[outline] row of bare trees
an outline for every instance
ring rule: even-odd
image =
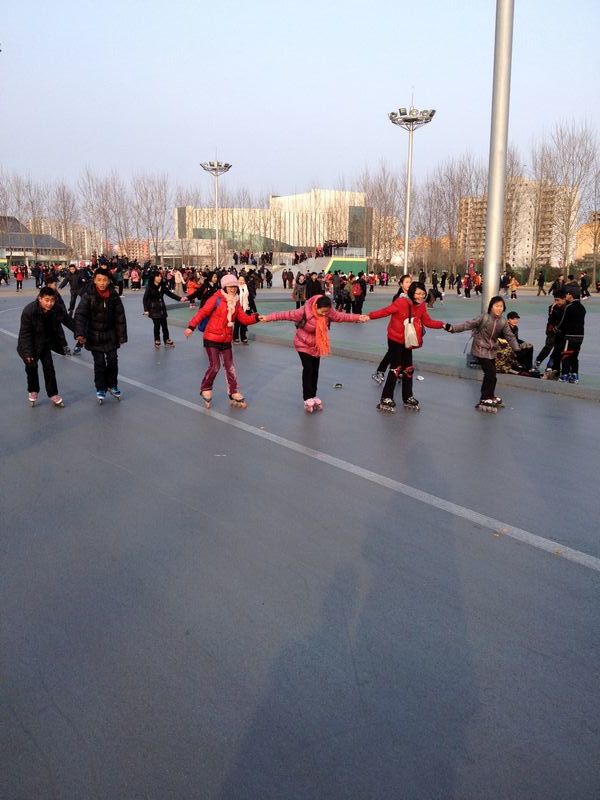
[[[511,252],[526,252],[529,277],[532,281],[538,267],[551,259],[567,267],[572,258],[577,228],[587,222],[588,251],[592,254],[595,273],[600,245],[600,161],[596,136],[585,123],[559,123],[549,135],[533,144],[525,167],[522,156],[514,147],[508,152],[504,226],[505,264],[510,262]],[[165,173],[138,174],[127,180],[115,172],[101,177],[87,167],[73,186],[61,181],[50,185],[0,169],[0,217],[14,216],[29,225],[33,236],[42,232],[44,220],[52,219],[57,227],[58,238],[68,243],[68,232],[77,223],[96,233],[96,241],[116,243],[126,253],[129,240],[148,239],[154,258],[160,257],[164,241],[173,235],[173,208],[178,206],[207,207],[198,227],[211,227],[212,198],[203,198],[196,186],[173,186]],[[485,202],[487,175],[486,164],[468,153],[437,164],[426,177],[413,187],[411,224],[412,254],[425,269],[433,266],[459,268],[472,251],[482,252],[484,231],[482,224],[465,232],[465,197]],[[382,163],[375,168],[365,168],[352,183],[336,187],[365,193],[365,204],[373,209],[372,236],[372,256],[377,263],[387,263],[402,245],[406,186],[404,165],[394,168]],[[290,232],[284,214],[266,214],[270,195],[255,197],[246,189],[231,191],[224,185],[221,194],[220,228],[225,232],[234,232],[241,248],[251,225],[254,233],[282,241]],[[318,245],[324,232],[338,231],[343,239],[348,209],[329,205],[323,210],[313,206],[311,214],[302,218],[293,234]],[[183,260],[190,245],[188,237],[180,237]]]

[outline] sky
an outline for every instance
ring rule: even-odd
[[[496,0],[347,0],[343,3],[332,0],[271,0],[202,2],[195,0],[64,0],[13,2],[0,32],[0,166],[44,181],[64,179],[72,183],[86,166],[103,175],[114,169],[126,178],[137,172],[165,171],[178,185],[195,185],[208,192],[210,179],[198,165],[217,156],[234,165],[224,180],[232,191],[246,187],[253,195],[280,194],[351,183],[365,167],[376,169],[381,161],[402,170],[406,161],[407,134],[389,122],[387,113],[414,100],[416,107],[437,109],[434,120],[415,134],[414,171],[417,181],[446,159],[469,151],[487,164],[489,141]],[[600,28],[599,0],[515,0],[515,11],[509,136],[526,165],[531,141],[542,138],[561,120],[585,121],[597,131],[600,126],[598,32]]]

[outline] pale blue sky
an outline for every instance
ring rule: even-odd
[[[437,109],[435,120],[415,137],[415,173],[419,177],[447,157],[469,150],[487,162],[495,11],[495,0],[408,2],[393,0],[306,0],[299,2],[220,0],[211,4],[190,0],[55,0],[51,3],[22,0],[3,16],[0,62],[1,107],[0,164],[42,179],[75,178],[86,164],[101,173],[114,168],[126,175],[143,170],[166,170],[176,183],[207,182],[197,163],[218,154],[235,165],[226,179],[230,187],[284,194],[304,190],[312,185],[335,186],[342,175],[351,180],[367,165],[376,167],[380,160],[401,166],[405,162],[406,134],[389,123],[386,113],[410,102],[412,88],[417,107]],[[561,118],[585,119],[597,130],[600,122],[598,35],[600,28],[600,3],[596,0],[516,0],[511,103],[510,139],[521,148],[524,163],[532,137],[541,136]]]

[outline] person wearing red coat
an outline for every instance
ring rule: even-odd
[[[208,319],[204,333],[204,343],[209,363],[208,368],[202,380],[200,392],[207,409],[211,407],[213,383],[220,369],[222,359],[225,370],[230,402],[233,407],[244,408],[248,405],[238,389],[237,377],[233,360],[232,346],[234,325],[236,320],[242,325],[249,326],[258,322],[258,314],[247,315],[241,307],[238,297],[238,280],[233,274],[226,274],[221,280],[221,290],[214,293],[191,319],[184,333],[186,337],[191,336],[196,327],[204,320]]]
[[[422,347],[423,335],[423,327],[451,330],[449,325],[430,318],[424,301],[427,293],[424,284],[414,281],[408,289],[406,297],[399,297],[388,306],[368,313],[371,320],[391,316],[387,331],[390,366],[383,389],[380,402],[377,407],[381,411],[395,411],[394,392],[397,380],[402,377],[402,396],[405,407],[419,410],[419,403],[412,394],[413,378],[412,349]],[[405,322],[413,322],[417,338],[417,345],[407,346],[405,342]]]

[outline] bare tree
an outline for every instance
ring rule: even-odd
[[[588,183],[586,191],[584,195],[584,206],[586,214],[586,221],[584,227],[584,231],[585,237],[591,248],[593,275],[592,276],[592,286],[595,286],[598,279],[598,265],[600,245],[600,160],[597,156],[592,172],[592,176]]]
[[[53,187],[50,194],[49,207],[49,216],[56,221],[58,229],[58,238],[66,244],[68,248],[69,255],[72,255],[74,251],[74,226],[77,221],[78,215],[77,199],[73,190],[64,182],[58,182]]]
[[[595,136],[591,129],[584,123],[571,123],[563,122],[556,125],[551,137],[551,141],[554,178],[558,188],[556,207],[556,252],[563,267],[567,268],[573,255],[576,231],[580,218],[582,197],[592,176],[593,166],[597,157],[597,144]]]
[[[154,250],[155,262],[159,262],[159,250],[162,250],[169,226],[168,214],[171,201],[171,194],[168,176],[162,172],[152,174],[141,174],[134,176],[132,183],[135,201],[135,210],[141,226],[145,230]]]
[[[359,177],[356,184],[356,189],[364,193],[366,205],[373,208],[372,254],[376,264],[388,263],[391,259],[395,240],[398,233],[398,226],[402,189],[402,181],[396,173],[392,172],[388,166],[382,162],[379,166],[377,173],[372,174],[367,167]]]
[[[133,202],[128,188],[117,173],[112,172],[105,182],[106,199],[111,219],[111,227],[121,252],[127,254],[128,245],[132,237],[133,223]]]
[[[34,181],[29,175],[24,181],[24,210],[29,220],[30,230],[32,237],[32,246],[34,259],[37,258],[37,237],[43,233],[42,226],[42,221],[47,212],[49,195],[49,189],[47,185]]]

